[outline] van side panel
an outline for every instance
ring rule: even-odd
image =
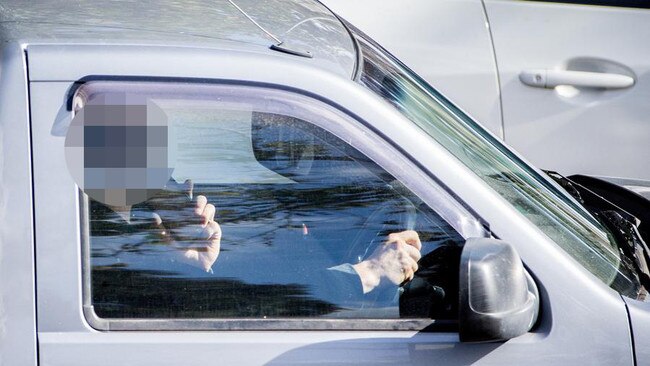
[[[24,51],[19,43],[6,43],[0,51],[0,238],[0,365],[37,365],[35,299],[34,250],[31,157],[26,60]]]

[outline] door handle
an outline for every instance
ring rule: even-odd
[[[523,70],[519,75],[520,82],[533,87],[546,88],[553,88],[560,85],[569,85],[579,87],[615,89],[619,89],[631,87],[635,82],[634,78],[626,75],[607,73],[564,70],[541,69]]]

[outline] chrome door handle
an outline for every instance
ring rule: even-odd
[[[607,73],[563,70],[540,69],[523,70],[519,75],[520,82],[530,86],[544,88],[553,88],[560,85],[568,85],[580,87],[615,89],[619,89],[631,87],[635,82],[634,78],[626,75]]]

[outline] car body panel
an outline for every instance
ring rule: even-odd
[[[0,150],[0,171],[2,175],[0,182],[0,258],[0,365],[36,365],[37,359],[36,329],[35,276],[32,204],[31,145],[29,124],[28,95],[25,53],[20,44],[4,44],[0,52]]]
[[[650,181],[650,150],[646,147],[650,134],[648,94],[650,90],[648,82],[650,78],[649,48],[647,40],[650,36],[650,10],[640,9],[519,1],[484,0],[492,33],[501,82],[505,136],[505,141],[524,154],[537,166],[558,171],[563,174],[580,174]],[[576,70],[631,75],[635,80],[635,85],[624,89],[595,89],[561,86],[551,89],[532,87],[523,84],[519,79],[519,73],[529,69]]]

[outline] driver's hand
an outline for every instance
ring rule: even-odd
[[[162,234],[168,243],[181,251],[181,260],[189,264],[200,268],[206,271],[210,271],[219,254],[222,234],[219,224],[214,220],[216,209],[213,204],[209,204],[207,198],[202,195],[198,195],[192,201],[192,211],[185,214],[190,216],[187,220],[183,220],[185,224],[181,225],[165,225],[165,219],[158,213],[154,214],[154,218],[161,231]],[[193,184],[189,180],[184,183],[188,197],[192,197]],[[177,215],[183,215],[184,207],[178,207]]]
[[[198,239],[199,245],[185,251],[183,254],[188,261],[193,262],[206,271],[210,271],[219,254],[222,233],[219,224],[214,219],[216,210],[214,205],[208,203],[207,198],[202,195],[198,195],[195,200],[194,214],[201,220],[202,231]]]
[[[411,280],[418,269],[418,261],[421,257],[421,243],[417,232],[409,230],[388,235],[388,240],[371,254],[369,258],[353,266],[361,278],[364,293],[370,292],[382,282],[387,281],[393,284],[398,285],[404,282]]]

